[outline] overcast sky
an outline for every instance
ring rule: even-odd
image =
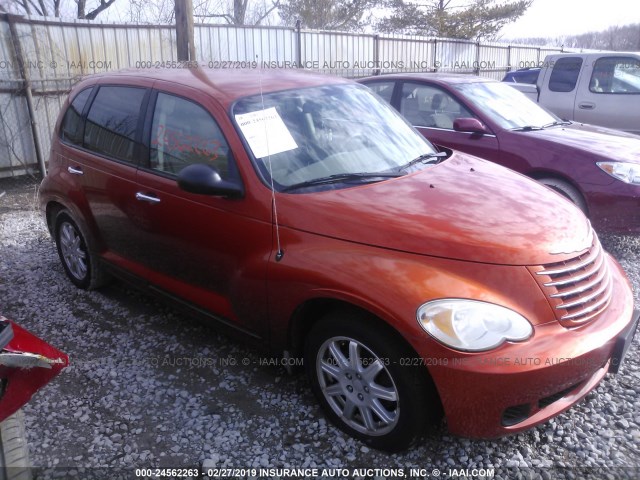
[[[551,37],[580,34],[590,31],[599,31],[615,25],[627,25],[633,23],[640,23],[640,0],[534,0],[533,4],[519,20],[505,27],[502,32],[503,38],[534,37]]]

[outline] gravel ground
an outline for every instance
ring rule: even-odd
[[[327,423],[302,374],[289,377],[281,367],[261,364],[261,354],[174,310],[117,282],[97,292],[78,291],[67,279],[36,206],[35,182],[0,180],[0,227],[0,311],[70,355],[71,365],[25,407],[32,462],[41,477],[90,477],[75,467],[114,467],[109,476],[120,470],[134,479],[133,467],[204,467],[381,468],[413,467],[440,470],[443,477],[455,475],[451,469],[496,468],[496,477],[555,478],[640,478],[640,363],[638,359],[638,335],[620,375],[610,376],[578,406],[545,424],[524,433],[494,441],[474,441],[449,435],[444,426],[439,426],[421,444],[405,453],[391,455],[369,449]],[[640,238],[625,236],[603,236],[603,245],[619,259],[634,284],[637,302],[640,283]],[[576,467],[592,468],[580,473]]]

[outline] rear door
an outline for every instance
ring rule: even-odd
[[[595,55],[590,57],[590,61],[586,63],[577,96],[574,120],[584,123],[599,125],[640,134],[640,58],[633,56],[625,56]]]
[[[127,234],[136,215],[128,200],[135,190],[135,179],[140,149],[140,127],[150,90],[142,86],[116,85],[96,85],[87,101],[86,121],[65,133],[66,117],[63,125],[61,154],[65,157],[67,172],[75,188],[68,194],[74,197],[74,203],[86,211],[85,216],[93,229],[97,231],[103,249],[107,250],[106,255],[130,258],[134,255]],[[73,113],[67,112],[71,128]]]

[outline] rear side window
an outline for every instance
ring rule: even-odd
[[[76,145],[82,145],[83,126],[82,114],[87,101],[92,91],[92,86],[78,93],[65,113],[60,132],[61,139],[69,143]]]
[[[151,136],[150,169],[176,175],[186,166],[197,163],[212,165],[224,180],[236,176],[228,145],[219,127],[208,111],[198,104],[182,98],[159,92],[156,102],[152,125]]]
[[[583,61],[581,57],[564,57],[566,58],[561,58],[556,61],[551,74],[549,84],[550,91],[557,92],[570,92],[574,90],[579,76]]]
[[[88,112],[84,136],[84,146],[88,149],[124,161],[133,162],[136,133],[138,122],[141,112],[146,89],[133,87],[105,86],[100,88]]]

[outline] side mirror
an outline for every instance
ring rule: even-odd
[[[216,196],[220,196],[228,198],[242,198],[244,195],[244,190],[241,184],[224,180],[221,177],[218,171],[212,166],[203,164],[192,164],[182,169],[178,174],[177,181],[179,188],[187,192],[191,193]]]
[[[490,133],[488,129],[476,118],[458,118],[454,120],[453,127],[455,131],[472,133],[476,133],[483,134]]]

